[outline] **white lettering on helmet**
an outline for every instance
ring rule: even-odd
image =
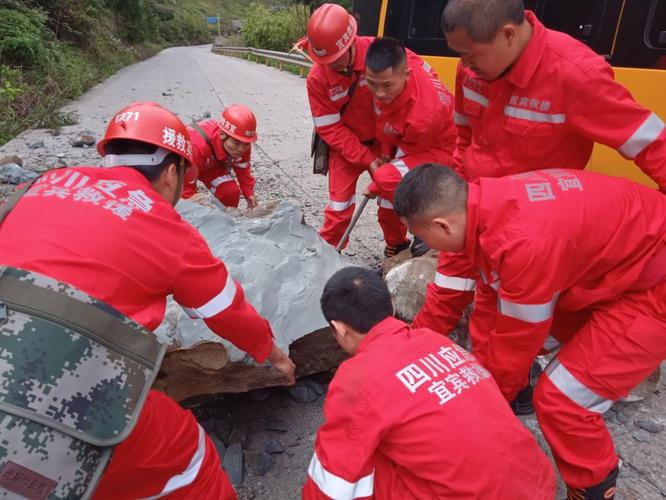
[[[350,22],[347,28],[347,29],[340,39],[336,40],[336,45],[340,50],[344,49],[345,45],[348,43],[352,36],[353,31],[353,27],[351,22]]]
[[[227,131],[231,133],[235,133],[237,126],[231,123],[222,116],[220,119],[220,122],[223,128]]]
[[[140,113],[138,112],[124,112],[117,114],[115,117],[115,123],[130,121],[133,119],[135,121],[139,121]]]

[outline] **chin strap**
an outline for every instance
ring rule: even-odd
[[[176,191],[174,195],[174,199],[172,201],[172,205],[175,207],[181,196],[183,188],[184,182],[184,177],[185,167],[182,163],[177,165],[178,173],[178,182]]]

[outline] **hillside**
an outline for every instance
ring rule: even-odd
[[[63,115],[56,110],[67,100],[75,97],[124,66],[149,56],[167,46],[209,43],[219,27],[206,24],[206,16],[220,15],[222,30],[230,29],[232,19],[242,19],[251,0],[0,0],[0,110],[0,145],[23,130],[31,127],[54,128],[73,121],[76,117]]]

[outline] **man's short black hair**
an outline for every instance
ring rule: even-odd
[[[442,216],[450,215],[466,209],[468,185],[453,169],[434,163],[429,163],[418,166],[407,173],[398,186],[394,195],[394,210],[398,216],[403,217],[411,221],[417,220],[422,221],[433,215]]]
[[[390,68],[395,69],[404,64],[406,60],[406,50],[404,45],[399,41],[390,37],[376,38],[368,48],[366,55],[366,67],[377,74]]]
[[[393,314],[393,308],[389,291],[386,285],[376,273],[366,268],[360,267],[347,267],[338,271],[329,279],[324,288],[320,301],[322,311],[324,316],[329,323],[335,320],[345,323],[360,333],[367,333],[372,327]]]
[[[459,29],[464,29],[473,41],[483,43],[492,42],[502,26],[509,23],[519,25],[525,21],[525,12],[523,0],[449,0],[442,14],[442,26],[444,33],[449,33]]]
[[[105,154],[123,155],[126,154],[144,154],[149,155],[154,153],[158,149],[155,145],[133,140],[125,139],[115,139],[108,142],[105,146]],[[174,153],[169,153],[159,165],[134,165],[129,167],[138,171],[143,174],[150,183],[159,178],[162,171],[169,165],[173,163],[180,165],[180,157]]]

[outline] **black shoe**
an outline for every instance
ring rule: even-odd
[[[384,256],[387,258],[393,257],[410,246],[410,241],[408,240],[403,243],[399,245],[386,245],[384,251]]]
[[[619,467],[616,467],[609,475],[606,479],[596,485],[586,488],[572,488],[567,486],[567,500],[611,500],[615,498],[617,480],[619,473]]]
[[[423,255],[431,248],[418,237],[414,237],[414,239],[411,245],[410,250],[413,257],[418,257]]]
[[[533,414],[535,411],[532,401],[533,393],[533,388],[531,385],[527,385],[524,389],[521,390],[513,401],[511,401],[510,405],[515,415],[520,416],[525,416]]]
[[[515,399],[510,404],[510,405],[515,415],[524,416],[533,414],[535,411],[532,400],[535,385],[542,372],[541,367],[535,359],[530,372],[527,386],[519,392]]]

